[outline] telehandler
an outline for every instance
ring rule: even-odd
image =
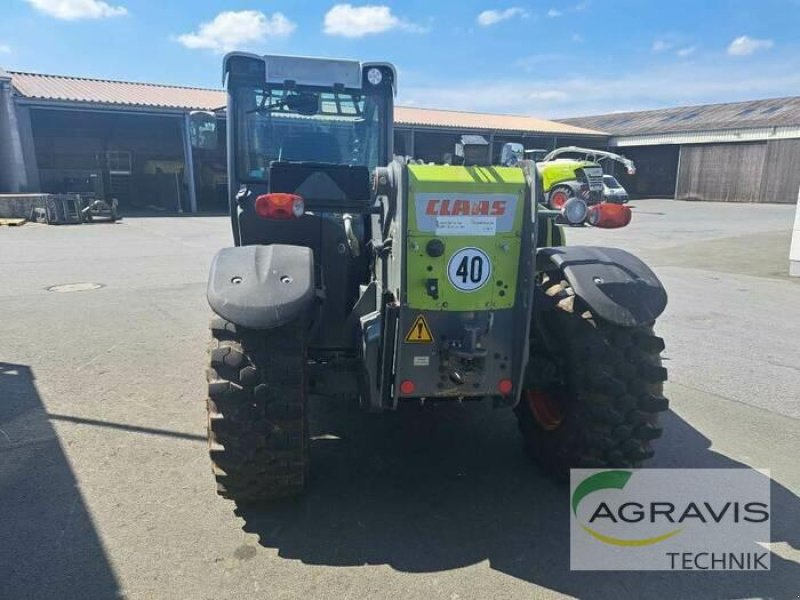
[[[422,165],[392,159],[393,103],[398,77],[392,64],[236,53],[225,56],[223,70],[228,93],[227,131],[230,214],[234,246],[218,251],[211,267],[206,297],[213,311],[207,405],[209,449],[220,495],[241,502],[296,496],[304,491],[309,475],[308,394],[350,396],[369,412],[393,411],[403,402],[449,402],[489,400],[516,412],[526,451],[548,472],[561,478],[572,467],[632,467],[654,455],[649,443],[661,434],[657,416],[668,407],[661,388],[666,375],[659,356],[665,345],[652,329],[668,298],[655,274],[639,259],[620,249],[564,245],[564,235],[555,218],[586,219],[585,206],[558,212],[545,209],[539,173],[532,161],[508,160],[514,166],[491,166],[488,158],[466,151],[463,165]],[[197,113],[190,120],[195,144],[214,144],[214,119]]]

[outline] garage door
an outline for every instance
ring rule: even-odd
[[[797,201],[798,193],[800,186],[800,140],[795,139],[769,141],[766,154],[764,173],[760,195],[760,202],[784,203],[793,204]]]
[[[693,200],[735,202],[760,202],[761,177],[768,145],[764,142],[759,143],[709,144],[682,146],[679,164],[679,174],[676,198],[680,200]]]

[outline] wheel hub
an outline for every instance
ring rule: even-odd
[[[549,431],[558,428],[564,420],[564,414],[559,401],[553,394],[540,390],[526,390],[526,397],[529,407],[535,419],[542,428]]]
[[[561,209],[568,200],[569,199],[568,195],[564,192],[559,190],[559,191],[554,192],[551,198],[551,204],[554,209]]]

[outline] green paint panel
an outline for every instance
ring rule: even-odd
[[[548,192],[555,185],[563,182],[576,180],[576,170],[589,166],[596,166],[596,164],[588,161],[570,160],[562,160],[564,159],[550,162],[537,163],[537,167],[542,178],[543,191]]]
[[[515,184],[519,186],[525,186],[524,172],[520,168],[502,167],[470,167],[439,165],[408,165],[409,179],[412,186],[416,183],[429,187],[438,183],[442,183],[448,186],[455,184],[498,184],[504,188],[507,184]],[[450,187],[445,188],[448,192]]]
[[[514,305],[526,190],[524,174],[519,168],[409,165],[408,227],[406,246],[407,290],[406,301],[410,308],[422,310],[463,311],[510,308]],[[430,256],[426,248],[431,239],[443,242],[443,253],[438,257]],[[432,279],[438,285],[438,298],[434,298],[428,291]]]

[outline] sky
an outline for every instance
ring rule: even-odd
[[[800,0],[552,0],[493,2],[486,0],[417,0],[338,3],[334,0],[257,1],[235,0],[0,0],[0,68],[14,70],[205,87],[221,87],[221,57],[229,50],[389,61],[398,67],[398,104],[415,106],[557,118],[685,105],[800,95]]]

